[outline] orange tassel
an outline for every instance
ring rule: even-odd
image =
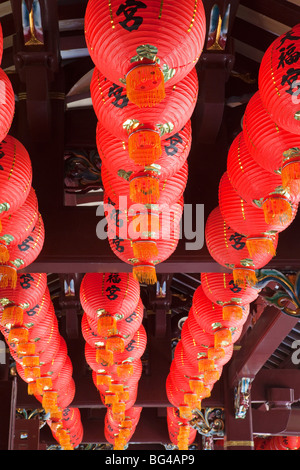
[[[291,204],[286,197],[278,194],[274,194],[265,199],[262,206],[264,212],[265,220],[267,224],[275,223],[280,225],[284,225],[291,221],[293,216],[292,208]]]
[[[30,355],[28,356],[24,356],[22,360],[22,365],[25,367],[36,367],[40,366],[40,359],[38,355]]]
[[[45,390],[49,390],[52,389],[52,381],[51,377],[40,377],[36,379],[36,384],[38,392],[38,393],[42,395],[45,391]]]
[[[160,193],[159,186],[159,177],[156,171],[146,171],[144,172],[134,173],[130,176],[129,180],[129,184],[130,198],[133,202],[143,204],[155,204],[158,202]]]
[[[113,365],[114,361],[114,356],[112,351],[108,351],[105,347],[100,347],[96,349],[96,360],[99,364],[100,363],[105,366],[109,366]]]
[[[298,157],[288,159],[283,165],[281,172],[282,183],[283,187],[296,197],[300,191],[300,159],[298,153]]]
[[[34,355],[36,350],[36,346],[34,342],[25,342],[23,343],[18,343],[17,346],[17,353],[18,357],[22,357],[28,355]]]
[[[9,306],[4,308],[2,315],[1,321],[1,325],[5,327],[6,328],[10,328],[13,326],[17,326],[17,325],[21,326],[23,323],[23,310],[21,307],[15,306]]]
[[[247,237],[246,244],[250,256],[252,260],[253,259],[257,256],[264,253],[268,253],[272,255],[272,256],[276,256],[276,251],[272,238],[266,235],[259,235],[257,236],[253,236]]]
[[[198,397],[196,393],[190,392],[186,392],[184,395],[184,402],[192,407],[197,403],[198,399]]]
[[[28,395],[34,395],[38,394],[37,386],[35,381],[31,381],[33,382],[29,382],[27,386],[27,391]]]
[[[14,289],[16,288],[17,278],[17,271],[14,267],[8,266],[3,266],[5,265],[1,266],[0,267],[0,286],[1,288],[5,288],[9,286]]]
[[[161,138],[159,133],[156,129],[138,127],[132,131],[129,135],[128,140],[128,149],[129,157],[138,165],[144,166],[148,166],[156,162],[160,158],[162,153]]]
[[[213,370],[215,369],[215,365],[214,360],[210,359],[203,358],[198,361],[198,369],[199,373],[202,372],[206,371]]]
[[[222,348],[227,346],[231,344],[232,342],[232,337],[231,332],[228,328],[224,328],[215,332],[214,337],[214,344],[215,348]]]
[[[189,380],[189,385],[192,392],[199,396],[199,394],[203,392],[204,388],[204,385],[203,380],[197,377],[191,377]]]
[[[106,392],[105,397],[105,405],[111,405],[115,403],[118,403],[119,399],[117,394],[115,393],[110,392]]]
[[[117,366],[117,376],[125,380],[126,379],[128,379],[133,373],[133,365],[129,363],[124,363],[126,364],[121,364]]]
[[[36,381],[36,379],[40,377],[40,367],[25,367],[24,370],[24,375],[27,381]]]
[[[255,274],[255,269],[240,267],[239,268],[235,268],[233,271],[233,277],[235,285],[245,288],[248,286],[252,287],[256,285],[257,281],[256,272]]]
[[[115,393],[119,393],[123,392],[124,388],[124,385],[121,383],[115,382],[111,382],[109,386],[109,391]]]
[[[105,314],[100,316],[97,321],[97,331],[100,336],[109,337],[107,336],[113,335],[117,333],[117,324],[116,320],[113,316],[109,314]]]
[[[133,67],[129,71],[126,76],[126,92],[128,99],[139,107],[152,107],[161,102],[165,97],[164,75],[156,62],[145,63],[141,62],[142,63],[135,63]]]
[[[158,248],[156,242],[153,240],[137,240],[132,242],[132,245],[134,258],[145,261],[150,262],[154,261],[157,259],[158,255]]]
[[[122,414],[123,415],[125,414],[126,404],[123,402],[121,402],[117,401],[119,402],[114,402],[112,405],[112,410],[113,414],[118,414],[118,415]]]
[[[7,263],[9,261],[10,257],[9,251],[6,245],[2,243],[0,243],[0,263],[3,264]]]
[[[226,321],[239,321],[242,319],[243,315],[243,307],[237,304],[225,304],[223,307],[222,312],[223,320]]]
[[[224,347],[212,347],[207,349],[207,355],[209,359],[218,360],[223,359],[225,356],[225,350],[222,348]]]
[[[191,420],[193,418],[193,414],[191,408],[188,404],[180,404],[178,408],[180,417],[183,419]]]
[[[109,337],[106,342],[106,350],[110,351],[119,352],[123,352],[125,348],[125,346],[124,339],[119,335],[114,335],[110,337]]]
[[[109,386],[112,380],[110,375],[103,373],[98,373],[96,376],[96,384],[99,385],[104,385]]]
[[[149,264],[144,263],[142,264],[135,264],[133,267],[133,276],[138,282],[148,284],[156,284],[157,280],[155,266],[149,263]]]
[[[8,342],[11,343],[28,343],[29,333],[28,329],[25,327],[12,327],[10,331],[8,337]]]
[[[114,450],[124,450],[125,446],[127,443],[126,438],[125,440],[123,436],[119,436],[119,435],[115,437],[114,442]]]
[[[216,382],[220,377],[220,372],[217,370],[208,370],[210,371],[205,371],[203,375],[203,380],[205,385],[207,385],[211,383]]]

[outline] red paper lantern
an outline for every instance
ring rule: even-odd
[[[280,127],[273,120],[265,108],[262,102],[259,91],[257,91],[248,102],[243,119],[243,133],[245,142],[251,155],[260,166],[271,173],[280,174],[284,158],[288,158],[288,156],[293,154],[294,150],[299,146],[299,136]]]
[[[191,117],[196,104],[198,93],[198,78],[195,68],[175,86],[168,88],[164,101],[150,109],[145,110],[126,100],[126,90],[121,88],[120,93],[124,98],[121,106],[111,91],[115,85],[110,81],[95,68],[92,78],[90,87],[93,106],[98,120],[104,128],[118,139],[127,142],[129,156],[136,164],[144,166],[150,165],[157,161],[162,155],[162,142],[180,131]]]
[[[4,264],[0,265],[0,271],[2,275],[0,286],[7,287],[10,283],[13,288],[16,286],[17,278],[17,270],[24,269],[34,262],[39,255],[43,247],[45,234],[45,230],[43,220],[41,215],[39,212],[37,222],[27,237],[19,244],[8,248],[9,252],[9,261]]]
[[[124,319],[117,321],[115,327],[111,332],[104,329],[101,331],[99,331],[99,327],[98,320],[91,317],[89,317],[85,314],[83,315],[82,324],[83,331],[87,338],[94,337],[87,342],[92,341],[90,344],[106,343],[108,338],[115,335],[121,335],[124,340],[124,344],[128,344],[128,343],[133,337],[136,332],[139,328],[142,322],[143,318],[144,308],[141,299],[133,312]]]
[[[164,99],[166,89],[179,82],[194,66],[202,51],[205,37],[206,19],[202,1],[187,0],[184,5],[179,1],[166,1],[162,4],[160,0],[153,1],[149,4],[141,1],[132,5],[126,1],[122,3],[113,1],[106,5],[98,0],[89,0],[85,16],[85,36],[90,55],[97,68],[117,85],[124,84],[129,98],[140,106],[152,106]]]
[[[32,187],[24,204],[11,215],[4,215],[2,219],[2,230],[0,236],[0,262],[4,263],[9,260],[9,252],[7,246],[11,247],[21,243],[32,230],[37,222],[38,216],[38,201],[35,192]]]
[[[26,149],[18,140],[8,134],[3,142],[0,143],[1,151],[4,155],[1,159],[1,165],[3,168],[0,175],[0,219],[5,215],[8,216],[18,209],[25,201],[31,188],[32,178],[32,168],[30,158]]]
[[[116,256],[126,263],[131,265],[133,268],[133,276],[140,282],[144,282],[148,284],[155,284],[157,280],[155,266],[159,263],[163,262],[173,254],[177,247],[180,235],[180,230],[177,226],[166,239],[156,240],[157,255],[155,252],[153,258],[146,261],[142,259],[136,259],[131,240],[117,238],[113,239],[109,239],[109,243],[112,250]]]
[[[234,281],[232,273],[201,273],[201,284],[204,294],[214,303],[221,305],[234,303],[235,304],[246,305],[256,300],[259,294],[259,289],[247,286],[245,287],[237,286]]]
[[[66,342],[62,336],[60,336],[60,340],[59,347],[56,354],[53,356],[52,360],[46,363],[41,364],[40,367],[41,376],[48,376],[52,378],[54,381],[58,375],[61,369],[67,358],[68,352],[67,346]]]
[[[138,193],[135,188],[132,187],[132,181],[111,172],[102,164],[101,173],[102,181],[104,190],[108,198],[118,207],[125,204],[129,207],[132,203],[149,204],[153,204],[161,206],[168,205],[170,206],[177,202],[182,196],[186,188],[188,177],[188,165],[186,161],[178,172],[166,180],[158,179],[159,183],[158,190],[151,192]],[[145,175],[141,174],[141,179],[148,176],[146,172]]]
[[[0,300],[0,304],[3,305],[11,304],[19,306],[24,309],[32,309],[40,302],[42,298],[45,293],[47,286],[47,273],[17,273],[17,279],[16,286],[13,290],[10,286],[1,289]]]
[[[267,49],[260,64],[258,84],[261,98],[272,119],[281,127],[286,130],[295,134],[300,134],[300,103],[298,91],[299,84],[300,44],[300,24],[297,24],[291,29],[277,38]]]
[[[4,70],[0,68],[0,142],[2,142],[6,137],[11,127],[14,115],[15,107],[15,97],[13,88],[11,82],[8,77]]]
[[[242,282],[243,272],[244,274],[244,280],[255,285],[257,281],[255,273],[255,269],[260,269],[269,263],[270,260],[275,256],[278,243],[278,233],[270,237],[270,249],[255,253],[250,255],[247,245],[247,237],[231,229],[223,219],[219,206],[210,213],[205,226],[205,238],[207,247],[213,259],[222,266],[233,270],[235,282]]]
[[[292,222],[296,215],[298,208],[298,204],[291,204],[292,214],[291,218],[289,217],[280,217],[268,218],[268,213],[267,208],[264,210],[256,207],[252,204],[245,202],[234,189],[228,177],[227,171],[222,176],[219,186],[219,206],[223,217],[227,224],[234,230],[248,237],[254,235],[269,233],[279,233],[286,229]],[[280,204],[285,200],[290,206],[290,202],[285,199],[285,197],[278,194],[277,196]],[[275,195],[273,200],[276,200]],[[273,211],[273,216],[275,212]]]
[[[241,315],[232,315],[228,318],[224,317],[223,307],[212,302],[204,293],[202,286],[200,285],[196,290],[193,297],[193,303],[192,308],[193,316],[199,327],[208,333],[213,334],[217,329],[226,327],[227,328],[234,328],[241,327],[246,321],[248,317],[250,308],[249,303],[241,307]]]
[[[80,288],[80,300],[83,309],[89,317],[96,319],[103,313],[107,313],[114,316],[118,319],[126,318],[134,311],[138,304],[140,297],[140,287],[138,283],[133,277],[131,273],[86,273],[82,280]]]
[[[123,172],[127,175],[141,171],[144,167],[135,163],[129,156],[128,149],[128,142],[117,139],[114,135],[110,133],[98,122],[96,130],[96,140],[98,152],[103,164],[108,168],[111,173],[117,174]],[[189,119],[185,126],[172,136],[167,138],[162,141],[162,155],[154,162],[160,172],[160,179],[164,180],[169,178],[179,171],[187,159],[190,150],[192,137],[191,136],[191,122]]]
[[[285,194],[290,201],[290,195],[286,192],[282,186],[282,180],[280,175],[273,173],[271,173],[263,168],[257,163],[249,152],[243,136],[243,132],[240,132],[234,140],[229,149],[227,160],[227,175],[233,187],[241,198],[246,202],[255,206],[261,207],[265,199],[271,197],[273,193]]]

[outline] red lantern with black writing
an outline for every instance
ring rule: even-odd
[[[260,65],[258,82],[260,95],[265,107],[274,121],[281,127],[286,130],[295,134],[300,134],[300,100],[299,96],[300,64],[300,24],[297,24],[291,29],[277,38],[272,43],[265,52]]]
[[[121,84],[126,86],[126,92],[130,100],[141,107],[150,107],[156,105],[164,99],[168,88],[179,82],[195,65],[202,51],[205,37],[206,19],[202,1],[189,0],[185,2],[165,0],[162,4],[161,0],[155,0],[150,3],[142,1],[112,0],[106,5],[99,0],[88,0],[85,16],[85,36],[90,55],[95,65],[110,80],[117,86]]]

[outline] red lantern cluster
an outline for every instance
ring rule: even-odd
[[[195,436],[192,421],[199,411],[201,411],[202,401],[210,396],[215,383],[220,379],[224,365],[232,358],[233,345],[240,337],[242,328],[246,321],[249,313],[249,292],[242,299],[232,298],[228,292],[221,291],[221,285],[210,290],[211,296],[206,295],[205,279],[201,277],[202,285],[194,292],[192,306],[181,330],[181,337],[175,348],[174,355],[166,383],[167,396],[174,408],[173,415],[177,417],[177,442],[178,448],[187,448],[190,443],[190,437]],[[219,274],[220,281],[223,274]],[[182,431],[184,437],[180,436]]]
[[[86,273],[80,287],[80,299],[84,313],[82,319],[82,333],[85,340],[85,355],[87,363],[92,370],[93,381],[99,393],[102,402],[107,408],[105,423],[105,434],[109,443],[113,444],[116,450],[121,450],[127,445],[134,432],[139,419],[140,409],[134,406],[136,401],[139,381],[142,373],[142,366],[141,357],[146,350],[147,336],[142,322],[144,309],[140,296],[140,286],[131,273]]]
[[[32,168],[30,158],[27,151],[20,142],[9,134],[15,112],[15,97],[12,85],[6,73],[0,67],[0,156],[1,160],[0,173],[0,287],[15,286],[17,281],[17,271],[30,265],[38,256],[43,246],[44,240],[44,227],[42,217],[38,209],[38,202],[32,184]],[[3,49],[3,35],[1,26],[0,37],[0,64],[2,59]]]
[[[300,119],[300,101],[297,95],[297,85],[291,81],[294,77],[295,69],[290,62],[300,62],[300,24],[275,40],[265,53],[259,71],[259,89],[253,96],[246,107],[243,123],[243,129],[234,140],[229,148],[227,160],[227,171],[223,174],[219,186],[219,205],[209,216],[206,227],[206,243],[211,255],[219,264],[233,270],[235,284],[240,285],[248,284],[254,286],[257,281],[255,271],[267,265],[276,254],[276,247],[278,243],[278,235],[292,223],[297,213],[300,197],[300,153],[299,149]],[[289,52],[293,54],[289,60]]]
[[[300,447],[300,436],[283,436],[280,435],[276,436],[267,437],[263,438],[257,437],[254,442],[255,446],[255,450],[277,450],[275,451],[282,450],[298,450]]]
[[[83,436],[83,430],[80,418],[77,411],[77,418],[72,426],[63,422],[67,412],[66,410],[72,402],[75,394],[75,383],[72,376],[73,368],[64,338],[60,335],[58,322],[47,284],[47,275],[43,273],[18,273],[15,288],[9,287],[0,289],[0,302],[1,306],[0,321],[0,329],[9,348],[11,356],[15,360],[17,373],[28,385],[28,394],[33,395],[41,404],[46,413],[49,413],[49,424],[54,436],[64,450],[74,449],[81,441]]]
[[[187,181],[187,159],[191,145],[191,118],[198,97],[198,80],[195,65],[201,53],[205,35],[205,14],[202,2],[189,0],[184,6],[178,1],[137,2],[134,7],[128,2],[109,2],[109,15],[100,0],[89,0],[85,16],[85,35],[90,54],[95,66],[90,86],[92,102],[98,122],[96,137],[97,147],[102,163],[102,181],[105,195],[110,245],[117,256],[132,266],[133,275],[140,282],[151,284],[156,282],[156,265],[171,256],[177,245],[177,236],[182,210],[180,206]],[[120,215],[123,225],[133,222],[133,232],[123,231],[124,236],[120,236],[115,230],[120,228]],[[175,226],[168,238],[164,227],[171,223]],[[173,217],[173,205],[177,205],[176,227]],[[170,39],[167,24],[172,21],[172,36]],[[149,219],[157,221],[154,229],[149,226]],[[123,197],[127,205],[123,211],[120,207]]]

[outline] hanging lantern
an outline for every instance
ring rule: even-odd
[[[0,234],[0,262],[5,264],[9,259],[9,255],[8,246],[13,246],[22,242],[35,226],[38,218],[38,203],[35,191],[31,189],[27,198],[20,208],[10,215],[4,215],[2,219],[2,230]]]
[[[291,151],[284,153],[281,174],[283,188],[296,200],[299,201],[300,195],[300,149],[296,148]]]
[[[243,133],[245,142],[250,153],[256,162],[263,168],[271,173],[280,174],[284,158],[292,155],[299,145],[299,136],[284,129],[277,125],[263,105],[259,90],[251,98],[247,104],[243,119]]]
[[[205,228],[205,238],[207,247],[213,259],[222,266],[233,270],[234,279],[236,284],[239,277],[242,283],[247,282],[251,285],[255,285],[257,281],[256,277],[255,270],[260,269],[269,263],[270,260],[275,256],[278,243],[278,233],[270,237],[270,249],[250,255],[247,244],[247,237],[231,229],[223,218],[218,205],[209,215]]]
[[[117,319],[127,318],[133,312],[137,306],[140,298],[140,286],[130,273],[86,273],[82,280],[80,288],[80,299],[82,307],[88,316],[94,319],[98,319],[102,315],[106,313],[113,315]]]
[[[144,167],[135,163],[129,156],[128,149],[128,141],[117,139],[114,135],[109,132],[98,121],[96,131],[96,140],[98,152],[102,162],[109,170],[112,173],[117,174],[123,172],[129,174],[140,172]],[[154,162],[155,166],[160,172],[160,179],[163,180],[169,178],[179,171],[187,159],[191,146],[191,121],[188,120],[184,127],[170,137],[168,137],[161,142],[162,146],[162,153],[159,159]]]
[[[180,81],[194,66],[202,51],[205,37],[206,19],[202,1],[189,0],[183,5],[180,1],[166,2],[162,5],[160,0],[156,0],[150,4],[139,2],[134,10],[126,2],[122,4],[112,1],[108,7],[98,0],[89,0],[85,15],[85,36],[90,55],[96,67],[114,83],[116,88],[122,83],[126,88],[126,92],[130,100],[142,107],[149,107],[154,106],[164,99],[169,88]],[[169,35],[171,27],[173,34]]]
[[[156,271],[155,266],[159,263],[163,262],[171,256],[176,249],[179,241],[180,231],[178,226],[166,239],[157,240],[156,243],[158,251],[158,256],[151,260],[146,261],[137,259],[134,256],[132,244],[130,240],[123,240],[119,238],[109,239],[109,243],[112,250],[116,255],[119,258],[126,263],[132,265],[132,273],[135,279],[140,283],[153,284],[157,283]]]
[[[25,201],[31,188],[32,178],[32,168],[30,158],[26,149],[18,140],[8,134],[3,142],[1,142],[1,150],[4,154],[1,160],[1,165],[3,169],[0,176],[0,219],[5,215],[7,216],[18,210]]]
[[[204,294],[214,303],[222,306],[226,304],[230,304],[247,305],[256,300],[259,294],[259,289],[247,286],[245,287],[237,286],[234,281],[232,273],[201,273],[201,284]]]
[[[255,207],[253,205],[246,202],[239,196],[232,186],[228,177],[227,172],[225,172],[222,177],[219,186],[219,206],[223,218],[232,229],[243,235],[248,237],[265,234],[269,235],[277,232],[279,233],[286,229],[292,222],[296,215],[298,208],[298,204],[292,204],[288,201],[285,202],[292,206],[292,217],[288,220],[277,220],[277,218],[271,220],[267,217],[268,215],[267,206],[264,210]],[[266,243],[260,243],[264,248],[272,243],[266,236]],[[276,199],[276,194],[274,197],[274,202]],[[269,199],[270,203],[273,200]]]
[[[230,309],[229,315],[226,317],[226,311],[222,311],[226,308],[212,302],[204,293],[202,286],[200,285],[196,290],[193,297],[192,312],[193,316],[200,328],[208,333],[213,334],[217,329],[225,327],[230,328],[235,328],[244,325],[248,317],[250,308],[249,304],[236,306],[239,309]]]
[[[6,74],[2,68],[0,68],[0,81],[1,85],[0,92],[1,99],[0,112],[0,142],[3,142],[7,135],[11,127],[14,115],[15,109],[15,97],[13,88],[11,82]]]
[[[292,214],[292,206],[293,200],[288,192],[283,188],[281,176],[270,172],[261,167],[254,159],[249,152],[244,140],[243,134],[241,131],[234,140],[228,152],[227,165],[227,175],[233,187],[241,198],[247,203],[251,203],[258,207],[264,207],[280,195],[283,195],[282,199],[287,201],[287,203],[275,208],[278,212],[271,213],[272,218],[286,217],[288,221]]]
[[[1,288],[0,297],[0,304],[3,306],[10,304],[17,305],[24,309],[33,309],[40,301],[45,293],[47,286],[47,273],[17,273],[17,278],[16,287],[13,289],[9,286],[5,288]]]
[[[165,99],[158,105],[145,111],[126,99],[126,90],[120,87],[119,93],[124,98],[121,106],[113,94],[114,84],[103,75],[95,68],[91,81],[90,89],[93,107],[98,120],[104,128],[118,139],[127,143],[128,153],[133,162],[144,167],[153,164],[162,156],[162,141],[173,136],[181,130],[190,119],[195,107],[198,93],[198,80],[195,68],[174,87],[168,88]]]
[[[272,43],[265,52],[260,65],[258,82],[261,99],[265,107],[274,121],[281,127],[286,130],[295,134],[300,134],[300,101],[297,95],[299,75],[300,53],[300,24],[297,24],[291,29],[277,38]]]
[[[101,173],[102,181],[105,192],[110,201],[118,207],[126,204],[126,209],[130,206],[132,202],[137,202],[143,204],[148,204],[148,198],[143,195],[143,201],[135,201],[131,196],[131,189],[129,180],[116,174],[110,173],[106,167],[102,164]],[[186,161],[179,171],[167,180],[160,180],[159,187],[159,195],[154,204],[158,204],[162,206],[166,204],[170,206],[177,202],[182,196],[186,187],[188,176],[188,166]]]
[[[89,328],[95,338],[99,342],[103,341],[104,343],[109,337],[121,334],[125,338],[129,340],[133,337],[135,333],[141,325],[143,318],[144,308],[142,302],[140,300],[135,310],[129,315],[125,319],[117,321],[115,327],[113,331],[109,331],[102,327],[101,323],[102,315],[97,321],[91,317],[86,316],[86,322],[83,320],[83,324]],[[100,328],[99,325],[99,320],[100,322]]]
[[[17,270],[23,269],[31,264],[38,256],[43,248],[45,232],[44,225],[41,215],[38,213],[38,219],[36,224],[28,236],[19,244],[15,246],[9,247],[9,261],[5,264],[0,265],[0,273],[1,275],[0,286],[5,288],[10,284],[12,288],[16,288],[17,278]]]

